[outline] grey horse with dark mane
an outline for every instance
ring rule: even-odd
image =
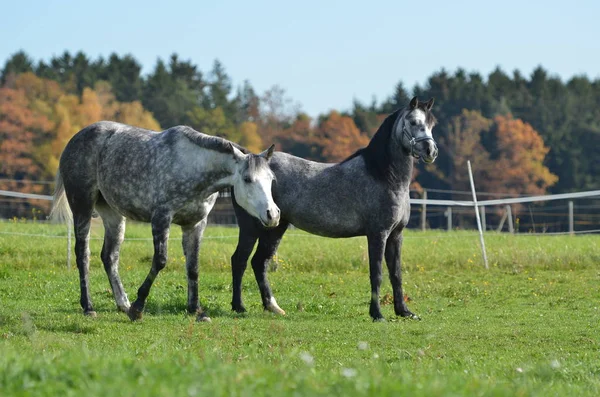
[[[267,163],[273,152],[273,146],[259,155],[245,154],[246,150],[224,139],[203,134],[188,127],[180,126],[157,132],[112,122],[98,122],[83,129],[70,140],[61,156],[52,212],[54,218],[74,221],[76,260],[80,279],[81,305],[86,315],[96,316],[90,296],[88,276],[89,268],[89,239],[91,219],[95,210],[101,217],[106,231],[101,256],[118,308],[127,313],[132,320],[140,319],[153,282],[167,261],[167,246],[171,222],[180,225],[183,232],[183,250],[185,255],[188,284],[187,311],[198,316],[198,320],[210,320],[202,310],[198,298],[198,254],[207,216],[215,204],[219,190],[234,186],[236,202],[260,224],[266,227],[278,226],[279,210],[273,200],[271,190],[273,174]],[[154,247],[154,254],[150,272],[139,289],[136,301],[130,305],[118,273],[119,253],[125,230],[125,218],[151,223]]]
[[[273,196],[281,212],[280,223],[276,228],[266,229],[234,201],[234,206],[240,228],[238,245],[232,257],[233,291],[232,310],[239,312],[245,312],[241,294],[242,278],[246,268],[248,259],[257,241],[258,246],[251,262],[260,291],[263,305],[266,310],[281,314],[286,314],[277,304],[270,287],[266,274],[267,264],[274,254],[289,224],[314,234],[329,237],[367,236],[368,243],[371,293],[369,313],[374,320],[379,321],[384,319],[380,309],[379,297],[382,278],[382,260],[386,261],[393,290],[395,314],[404,317],[419,318],[407,308],[403,298],[401,264],[402,231],[410,219],[409,186],[413,171],[413,157],[431,163],[436,159],[438,152],[432,133],[436,120],[432,113],[433,99],[420,103],[415,96],[408,106],[393,113],[386,118],[368,145],[338,164],[317,163],[279,152],[275,152],[269,164],[276,177],[273,187]]]

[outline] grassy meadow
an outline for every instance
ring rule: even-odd
[[[151,291],[143,320],[134,324],[116,309],[100,259],[102,225],[96,224],[92,230],[91,287],[97,318],[83,317],[79,303],[79,288],[74,256],[69,270],[66,265],[66,226],[12,221],[0,223],[0,396],[88,395],[233,396],[330,396],[334,395],[381,396],[600,396],[600,235],[552,236],[485,234],[490,270],[483,269],[476,232],[406,232],[403,250],[404,286],[409,308],[422,317],[422,322],[394,317],[387,271],[382,288],[382,311],[389,321],[373,324],[368,314],[369,288],[366,238],[324,239],[295,230],[287,231],[269,276],[278,303],[288,314],[280,317],[263,311],[251,268],[244,279],[244,298],[248,312],[241,316],[230,311],[231,282],[229,258],[235,249],[237,228],[208,227],[200,254],[200,300],[214,321],[200,324],[186,314],[186,280],[179,228],[172,228],[167,268],[160,274]],[[152,251],[149,225],[129,224],[122,249],[120,272],[131,301],[150,267]]]

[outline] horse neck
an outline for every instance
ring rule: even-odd
[[[393,178],[390,182],[392,189],[397,190],[408,189],[412,179],[413,171],[413,158],[406,150],[399,141],[395,137],[391,139],[395,142],[389,147],[391,160],[388,165],[389,171]]]
[[[191,151],[188,158],[194,159],[188,163],[192,170],[192,174],[198,177],[198,183],[205,185],[208,180],[210,186],[204,187],[212,191],[217,191],[230,186],[233,184],[233,176],[235,175],[237,166],[233,157],[231,154],[205,148],[194,145],[187,149]]]
[[[363,154],[367,163],[367,167],[379,178],[383,178],[389,186],[390,190],[399,191],[403,189],[408,189],[412,178],[413,166],[413,162],[412,158],[402,144],[402,138],[395,135],[395,131],[404,114],[404,110],[399,110],[395,119],[391,115],[386,119],[369,144],[364,150]]]

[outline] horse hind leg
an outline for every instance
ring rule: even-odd
[[[274,255],[287,228],[288,224],[286,221],[274,228],[266,230],[260,235],[258,246],[254,255],[251,261],[253,269],[259,288],[264,309],[277,314],[285,315],[285,311],[279,307],[274,297],[269,283],[267,277],[267,265],[269,261]]]
[[[80,286],[80,303],[85,315],[95,317],[96,313],[93,308],[92,301],[90,296],[89,277],[89,259],[90,255],[89,242],[89,236],[91,223],[92,205],[86,206],[82,205],[82,201],[74,201],[78,203],[78,206],[71,205],[73,216],[73,220],[75,239],[75,247],[76,261],[79,274]]]
[[[95,205],[95,209],[101,217],[105,228],[104,242],[102,248],[101,257],[112,291],[118,309],[127,313],[130,307],[130,303],[121,281],[119,273],[119,266],[120,248],[124,238],[126,219],[120,214],[112,209],[105,203]]]

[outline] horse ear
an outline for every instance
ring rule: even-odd
[[[419,103],[418,99],[415,95],[410,102],[410,106],[409,104],[411,110],[412,110],[416,109]]]
[[[230,142],[228,142],[229,145],[232,153],[236,161],[238,161],[242,160],[245,156],[243,152],[242,152]]]
[[[425,105],[427,110],[430,111],[432,109],[434,102],[434,98],[432,98],[428,101],[427,101]]]
[[[268,161],[272,157],[274,150],[275,145],[273,143],[268,149],[260,153],[259,156],[263,157]]]

